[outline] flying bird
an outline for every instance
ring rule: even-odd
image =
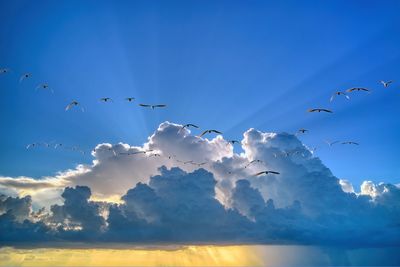
[[[308,130],[303,128],[302,128],[298,130],[298,133],[302,133],[303,134],[307,132],[308,132]]]
[[[345,145],[347,144],[352,145],[359,145],[359,143],[351,141],[347,141],[340,143]]]
[[[210,133],[222,134],[223,133],[217,130],[211,129],[210,130],[206,130],[202,132],[199,136],[200,137],[204,136],[205,134]]]
[[[164,104],[151,105],[149,104],[139,104],[139,106],[144,107],[149,107],[153,109],[154,110],[156,108],[162,108],[167,106]]]
[[[238,144],[241,142],[237,140],[227,140],[227,145],[232,144],[233,145],[237,143]]]
[[[257,163],[261,163],[264,161],[257,159],[251,161],[244,167],[246,168],[252,164]]]
[[[391,80],[386,82],[382,80],[379,82],[386,88],[392,83],[394,82]]]
[[[354,88],[350,88],[345,91],[348,92],[361,91],[370,92],[371,90],[366,88],[360,87],[352,87]]]
[[[113,102],[113,101],[110,97],[106,97],[104,98],[100,98],[100,102],[106,102],[104,103],[109,102]]]
[[[4,74],[10,72],[10,69],[6,68],[1,68],[0,70],[0,74]]]
[[[62,144],[60,143],[56,143],[58,144],[55,144],[54,148],[57,149],[57,148],[62,146]]]
[[[71,103],[66,106],[65,111],[67,111],[76,106],[80,105],[80,103],[75,100],[74,99]],[[84,111],[84,110],[82,106],[81,109],[83,113]]]
[[[26,79],[30,78],[32,76],[31,73],[24,73],[20,78],[20,82],[21,82]]]
[[[349,100],[351,98],[344,92],[338,91],[336,92],[331,96],[330,101],[331,103],[335,98],[337,96],[343,96],[347,99]]]
[[[199,128],[197,125],[189,123],[190,124],[187,124],[183,125],[179,131],[184,129],[187,128],[191,127],[198,128]]]
[[[329,146],[333,146],[333,145],[338,143],[341,141],[335,141],[331,142],[327,140],[325,140],[325,144],[326,142]]]
[[[196,165],[199,167],[200,167],[208,163],[209,162],[203,162],[201,163],[193,163]]]
[[[321,108],[315,108],[313,109],[308,109],[308,112],[312,113],[313,112],[321,112],[334,113],[330,110]]]
[[[51,89],[47,83],[41,83],[43,84],[39,84],[36,88],[36,90],[41,89],[46,90],[50,90],[53,94],[54,92],[54,90],[52,88]]]
[[[264,174],[266,175],[271,174],[276,174],[277,175],[281,173],[274,171],[262,171],[260,172],[259,172],[255,174],[254,175],[254,176],[258,176]]]
[[[32,144],[28,144],[26,147],[26,149],[29,149],[37,146],[39,144],[35,143],[30,143]]]
[[[124,99],[127,100],[129,102],[131,102],[135,100],[135,98],[133,97],[128,97]]]

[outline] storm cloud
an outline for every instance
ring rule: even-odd
[[[60,172],[56,177],[48,177],[40,181],[30,178],[0,178],[0,189],[4,195],[0,197],[0,225],[2,234],[0,240],[4,245],[16,242],[24,243],[33,240],[53,241],[157,243],[207,243],[342,244],[358,246],[399,245],[400,235],[400,189],[397,185],[367,181],[362,184],[358,193],[350,182],[338,179],[295,135],[284,133],[264,133],[251,128],[245,132],[241,144],[243,152],[239,154],[234,152],[232,145],[219,136],[209,140],[192,135],[188,129],[182,129],[180,125],[164,122],[143,146],[131,146],[127,144],[99,144],[92,154],[94,158],[92,165],[79,165],[76,169]],[[279,175],[254,176],[258,171],[275,170]],[[40,204],[46,202],[46,209],[39,209]],[[43,197],[46,191],[51,197]]]

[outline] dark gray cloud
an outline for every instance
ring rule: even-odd
[[[0,227],[3,234],[0,238],[1,244],[11,244],[38,241],[120,242],[143,243],[241,243],[312,244],[367,246],[399,245],[400,231],[399,188],[388,184],[369,184],[364,186],[376,193],[375,199],[369,195],[358,195],[337,190],[336,201],[322,203],[334,205],[311,215],[304,211],[301,201],[295,200],[288,206],[277,208],[272,199],[264,200],[259,190],[251,186],[249,180],[243,179],[236,181],[232,194],[231,208],[224,207],[215,197],[216,180],[213,174],[201,168],[190,173],[177,168],[161,167],[159,175],[151,177],[148,184],[140,182],[121,197],[124,203],[105,206],[101,202],[90,201],[91,191],[87,186],[66,187],[62,195],[65,202],[61,205],[52,205],[50,213],[45,216],[32,216],[29,198],[1,198],[2,207],[13,207],[0,216]],[[29,218],[21,221],[17,216]],[[316,201],[323,197],[324,192]],[[102,214],[105,209],[107,214]]]

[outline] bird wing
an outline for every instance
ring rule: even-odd
[[[222,134],[223,133],[217,130],[209,130],[211,131],[218,134]]]
[[[65,109],[67,111],[73,107],[74,103],[71,103],[67,105]]]
[[[164,104],[159,104],[157,105],[153,105],[153,107],[166,107],[166,105]]]
[[[330,113],[334,113],[330,110],[326,109],[319,109],[322,111]]]
[[[146,107],[151,107],[151,105],[147,104],[139,104],[139,106]]]
[[[200,137],[204,136],[208,131],[209,130],[206,130],[202,132],[199,136]]]
[[[254,175],[254,176],[258,176],[267,172],[263,171],[260,171],[262,172],[259,172],[255,174]]]
[[[186,125],[191,126],[195,128],[200,128],[196,125],[192,124],[188,124]]]
[[[276,174],[281,174],[279,172],[273,171],[269,171],[269,173]]]
[[[318,109],[309,109],[306,111],[310,112],[314,112]]]
[[[331,103],[334,99],[336,95],[337,94],[333,94],[330,99],[330,101]]]

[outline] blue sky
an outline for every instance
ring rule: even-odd
[[[0,110],[1,129],[0,134],[0,175],[41,177],[91,161],[93,157],[73,152],[47,149],[25,150],[27,143],[54,141],[91,150],[96,144],[105,142],[116,143],[142,144],[161,122],[194,123],[204,128],[215,128],[221,130],[227,139],[239,139],[246,129],[253,127],[263,131],[293,132],[304,127],[311,131],[300,138],[306,145],[320,146],[317,154],[336,176],[348,179],[356,185],[366,179],[398,183],[400,172],[398,161],[400,126],[398,118],[400,94],[400,32],[399,1],[148,1],[40,1],[1,1],[0,8],[2,23],[0,30],[0,68],[7,67],[11,72],[0,76],[1,101]],[[355,86],[372,88],[372,94],[355,93],[350,101],[342,99],[329,103],[332,92]],[[123,101],[128,96],[136,97],[139,102],[168,104],[168,109],[151,111]],[[324,139],[353,140],[361,143],[360,147],[340,146],[330,149],[323,143]],[[78,111],[65,112],[64,108],[73,99],[80,101],[85,108],[84,114]],[[306,109],[320,106],[334,109],[334,114],[307,114]],[[34,87],[43,82],[48,83],[55,93],[36,91]],[[391,87],[385,89],[377,82],[382,79],[395,81]],[[32,78],[19,84],[19,76],[25,72],[32,72]],[[98,99],[106,96],[114,99],[115,103],[105,104],[99,103]]]

